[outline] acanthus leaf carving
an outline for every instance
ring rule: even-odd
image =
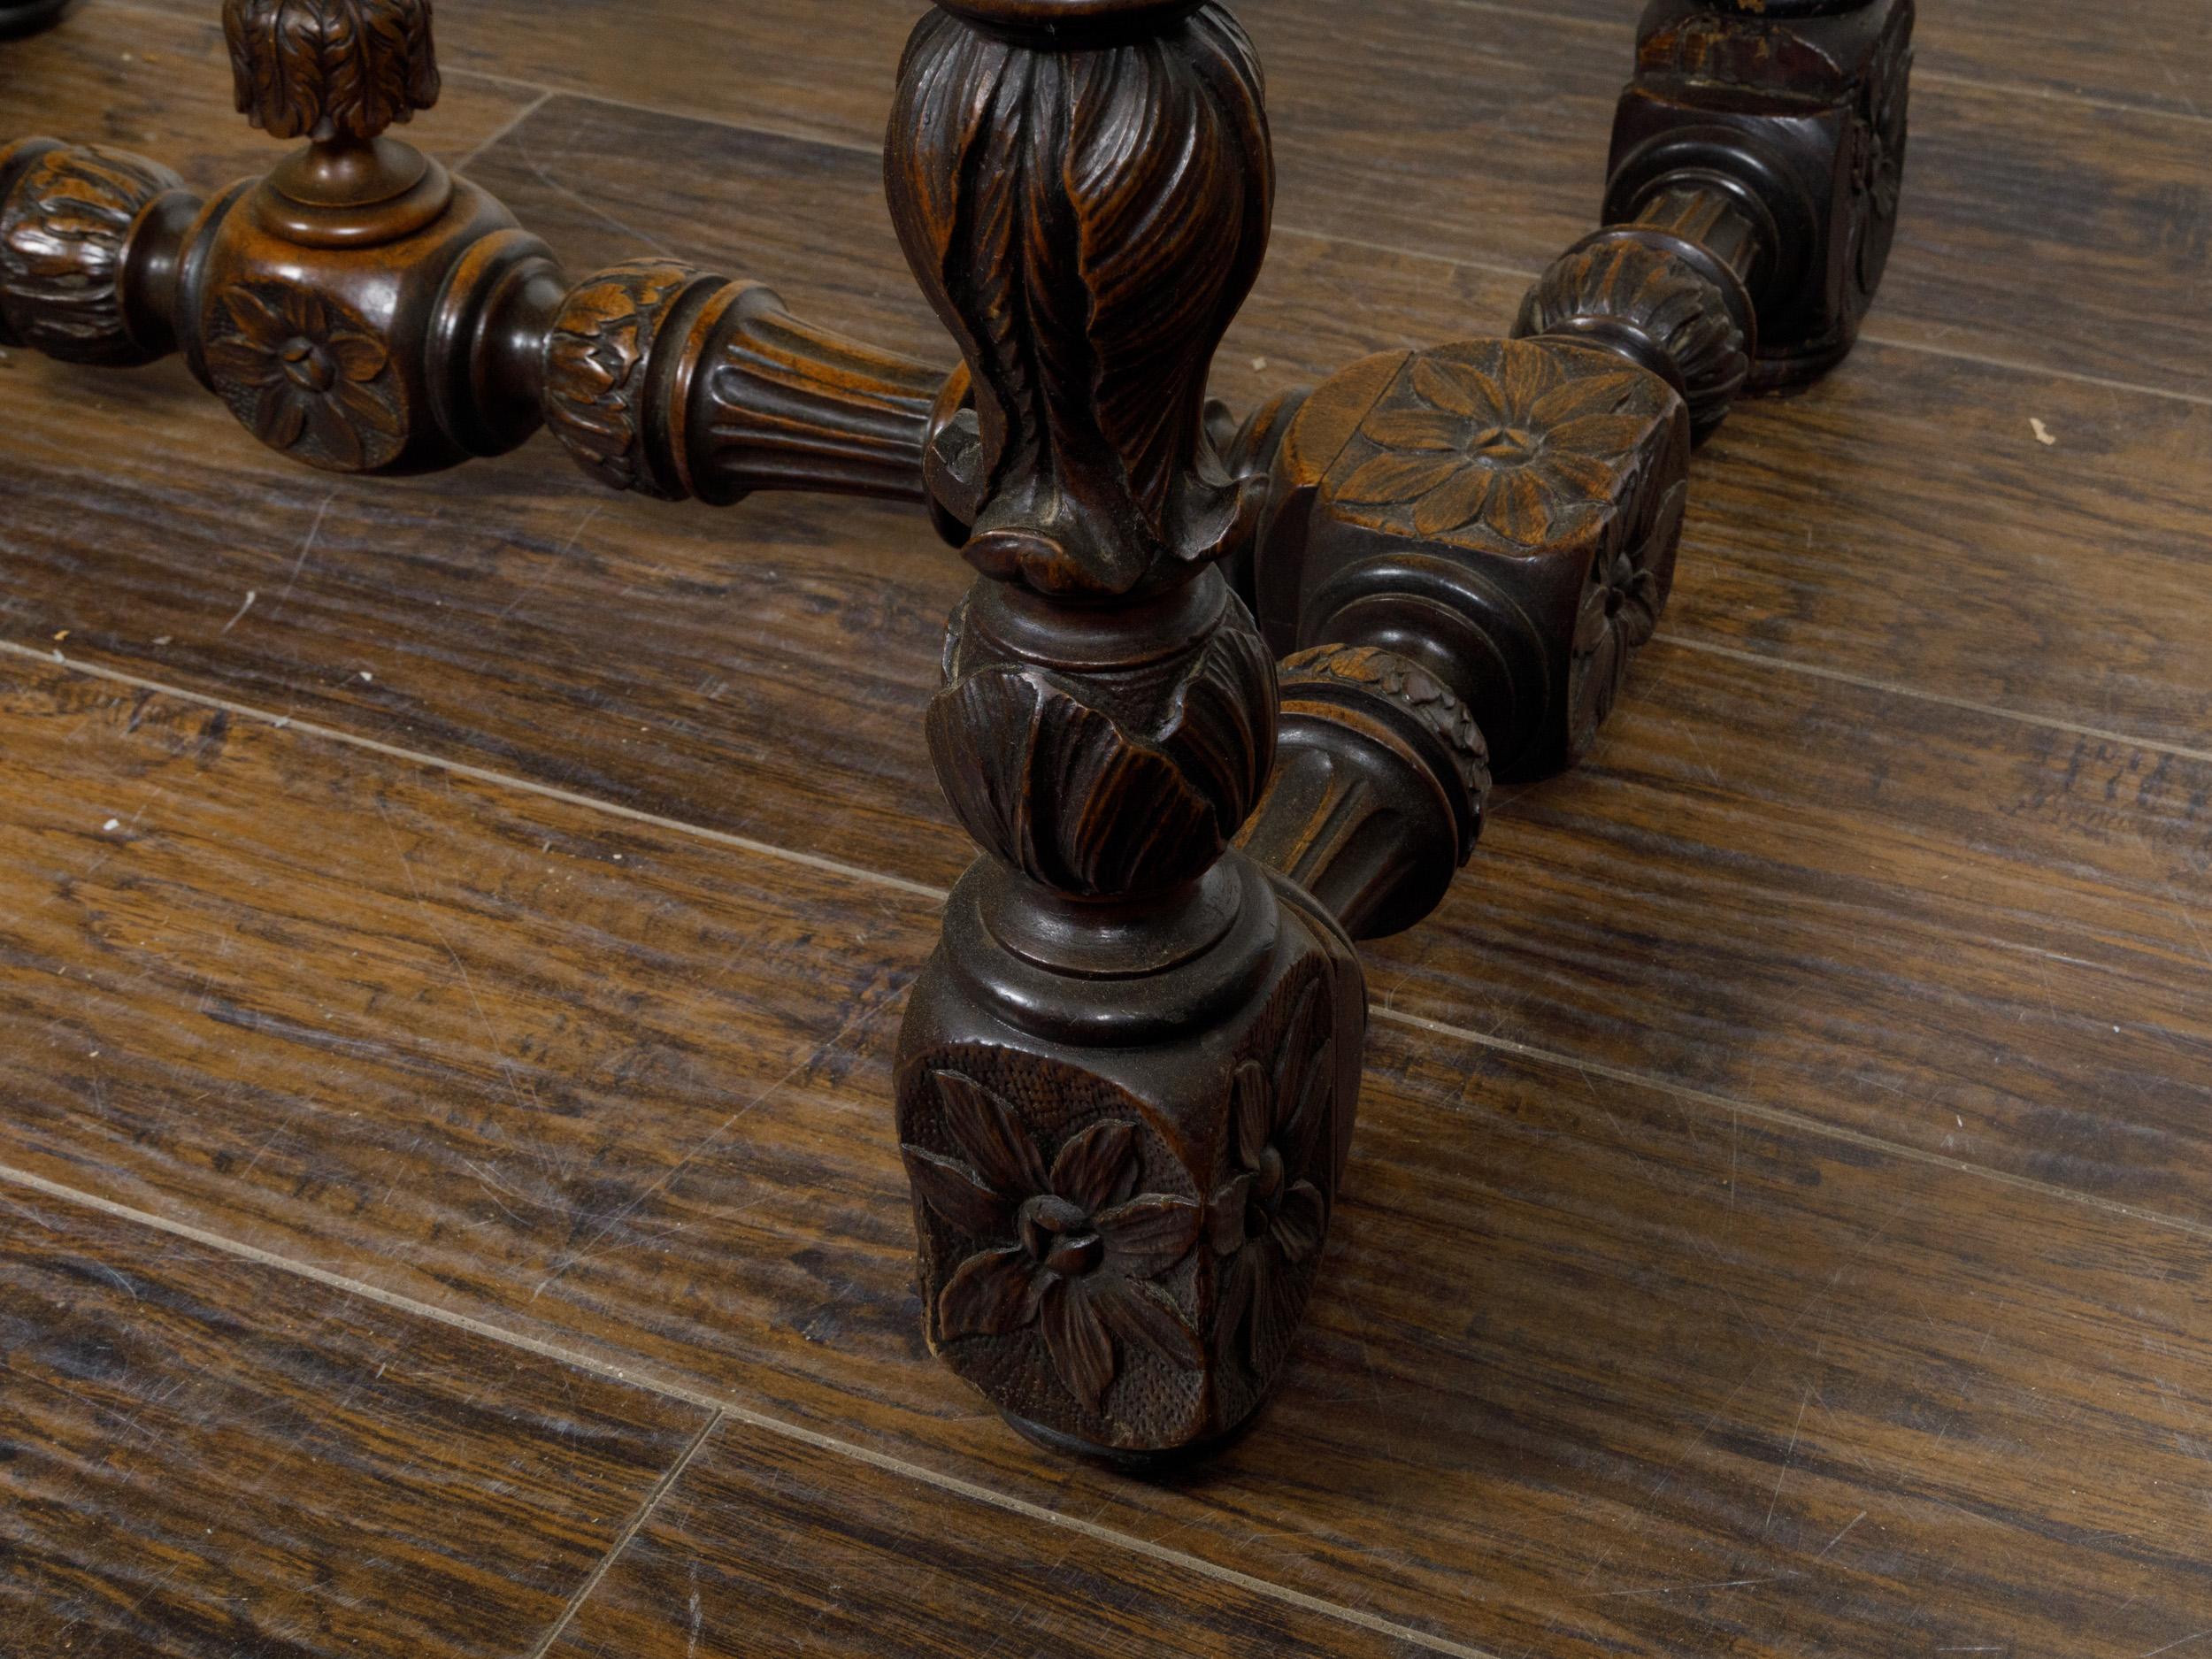
[[[226,0],[224,17],[238,110],[278,138],[369,139],[434,105],[442,90],[433,43],[431,0]]]
[[[910,47],[886,163],[904,188],[893,190],[895,218],[912,265],[975,371],[975,408],[940,433],[930,462],[941,504],[975,532],[968,555],[981,571],[1057,595],[1129,595],[1171,567],[1218,558],[1260,511],[1259,480],[1232,480],[1213,457],[1203,423],[1205,380],[1214,350],[1257,273],[1271,212],[1272,182],[1256,64],[1240,27],[1217,5],[1203,5],[1170,42],[1142,50],[1059,52],[1033,50],[941,12],[922,21]]]

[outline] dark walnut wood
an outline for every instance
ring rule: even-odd
[[[1885,272],[1896,227],[1908,141],[1915,0],[1652,0],[1640,26],[1636,76],[1617,113],[1601,231],[1568,251],[1529,295],[1516,331],[1521,334],[1564,334],[1598,339],[1668,377],[1690,400],[1701,434],[1717,425],[1740,389],[1770,390],[1818,377],[1849,352]]]
[[[1260,616],[1271,643],[1284,651],[1332,643],[1379,648],[1421,665],[1471,712],[1502,773],[1518,777],[1555,770],[1582,757],[1617,701],[1634,653],[1651,638],[1671,588],[1686,494],[1691,433],[1684,403],[1660,377],[1586,344],[1548,340],[1470,342],[1431,351],[1387,353],[1351,366],[1306,398],[1288,421],[1272,460],[1272,495],[1256,576]]]
[[[1486,745],[1471,714],[1433,673],[1404,658],[1374,648],[1332,645],[1301,653],[1282,664],[1282,710],[1277,767],[1262,803],[1239,842],[1248,853],[1287,874],[1325,905],[1356,939],[1379,938],[1409,928],[1433,911],[1475,849],[1491,781]]]
[[[909,261],[973,373],[973,405],[944,426],[928,456],[932,493],[946,518],[972,526],[964,554],[982,574],[954,620],[929,742],[948,798],[986,853],[952,895],[942,943],[914,990],[899,1049],[899,1125],[914,1194],[930,1345],[1023,1430],[1049,1444],[1145,1463],[1221,1443],[1252,1419],[1281,1372],[1315,1279],[1352,1130],[1365,1022],[1364,984],[1348,939],[1312,897],[1229,845],[1257,802],[1274,760],[1279,696],[1271,657],[1216,565],[1256,520],[1267,486],[1223,466],[1206,419],[1210,359],[1261,267],[1271,223],[1272,171],[1258,66],[1248,39],[1224,7],[1107,0],[963,0],[918,24],[902,66],[886,157],[894,219]]]
[[[430,0],[228,0],[223,12],[239,110],[273,136],[310,141],[262,180],[233,187],[204,204],[164,168],[110,150],[29,139],[0,154],[0,339],[80,363],[140,364],[180,349],[195,374],[266,445],[305,464],[342,473],[414,473],[511,449],[547,423],[590,474],[612,487],[726,503],[763,488],[810,488],[920,499],[922,456],[948,392],[945,374],[796,321],[767,289],[671,265],[621,265],[572,288],[544,247],[487,194],[387,133],[439,98]]]
[[[1520,777],[1571,765],[1589,750],[1667,603],[1681,530],[1691,443],[1754,379],[1774,273],[1809,258],[1808,236],[1710,167],[1663,171],[1627,223],[1581,243],[1528,301],[1519,338],[1381,355],[1238,419],[1205,396],[1213,357],[1265,257],[1274,175],[1256,55],[1225,8],[1192,0],[948,0],[917,28],[902,65],[886,165],[899,241],[964,361],[949,374],[797,322],[767,289],[661,259],[619,264],[575,286],[497,202],[387,134],[438,97],[427,0],[340,0],[303,7],[232,1],[226,14],[239,107],[265,131],[309,142],[270,175],[204,204],[147,163],[31,140],[0,156],[0,322],[8,339],[87,362],[143,362],[175,348],[240,419],[277,450],[337,472],[408,473],[514,448],[542,421],[599,483],[664,499],[724,503],[780,486],[921,499],[979,575],[953,618],[927,739],[947,802],[985,851],[950,899],[941,946],[910,999],[895,1083],[931,1346],[1022,1430],[1044,1443],[1142,1466],[1206,1451],[1249,1424],[1281,1376],[1317,1275],[1353,1131],[1367,1009],[1353,940],[1404,931],[1438,906],[1479,836],[1492,765]],[[1286,697],[1272,657],[1294,650]]]

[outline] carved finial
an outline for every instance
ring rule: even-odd
[[[233,65],[238,110],[274,137],[368,141],[435,104],[442,87],[433,43],[432,0],[225,0],[225,27]]]

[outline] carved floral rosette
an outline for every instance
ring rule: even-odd
[[[1361,1022],[1346,1025],[1344,992],[1363,995],[1349,955],[1306,956],[1250,1023],[1210,1102],[1194,1113],[1165,1110],[1070,1060],[979,1043],[948,1046],[910,1056],[902,1070],[899,1120],[902,1156],[912,1183],[928,1341],[953,1369],[1015,1419],[1100,1448],[1145,1451],[1194,1446],[1233,1430],[1258,1407],[1288,1358],[1319,1269],[1356,1097]]]
[[[1900,214],[1909,135],[1909,111],[1912,66],[1913,7],[1907,4],[1890,22],[1863,85],[1854,113],[1855,146],[1852,268],[1863,305],[1870,303],[1879,288],[1893,248]]]
[[[1329,511],[1346,526],[1393,538],[1409,550],[1450,550],[1504,597],[1481,626],[1525,634],[1527,649],[1499,648],[1501,661],[1540,664],[1548,684],[1515,687],[1516,705],[1544,709],[1552,733],[1539,747],[1552,765],[1581,759],[1615,703],[1632,657],[1653,635],[1671,590],[1686,495],[1691,428],[1685,403],[1665,381],[1607,351],[1552,339],[1471,341],[1406,357],[1330,465],[1324,487]]]
[[[405,382],[379,333],[338,302],[296,285],[246,281],[219,295],[204,354],[210,382],[241,422],[269,447],[319,468],[349,473],[373,472],[394,464],[408,446],[411,404]]]

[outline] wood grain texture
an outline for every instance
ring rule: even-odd
[[[748,1659],[766,1653],[856,1659],[971,1659],[979,1655],[1061,1659],[1264,1655],[1269,1659],[1369,1659],[1421,1651],[1402,1639],[1268,1597],[1252,1586],[1066,1532],[1043,1513],[1016,1513],[818,1448],[731,1423],[719,1429],[583,1607],[547,1659],[620,1659],[680,1651],[688,1659]]]
[[[250,127],[234,109],[220,4],[134,6],[115,0],[86,0],[58,28],[0,50],[0,124],[7,140],[35,134],[147,152],[203,192],[265,171],[284,154],[284,146]],[[538,96],[536,90],[463,73],[449,77],[434,118],[407,133],[426,152],[455,165],[512,123]]]
[[[922,954],[932,909],[902,893],[352,750],[273,724],[131,695],[12,657],[1,1014],[22,1107],[0,1125],[4,1160],[781,1419],[1386,1621],[1422,1641],[1563,1655],[1682,1652],[1714,1625],[1747,1650],[1868,1651],[1869,1632],[1907,1631],[1939,1647],[2001,1638],[2023,1654],[2133,1655],[2199,1629],[2206,1585],[2211,1233],[2160,1225],[2055,1192],[1811,1132],[1766,1101],[1730,1105],[1379,1024],[1337,1242],[1287,1386],[1255,1435],[1196,1480],[1152,1487],[1029,1453],[918,1352],[903,1173],[881,1110],[893,1047],[881,997]],[[266,952],[328,970],[272,976]]]
[[[2047,96],[2085,99],[2201,118],[2212,115],[2212,50],[2193,22],[2190,0],[2132,0],[2126,12],[2127,27],[2113,27],[2113,14],[2087,11],[2069,0],[1952,0],[1924,7],[1917,36],[1924,75]],[[1461,0],[1470,10],[1575,20],[1614,40],[1621,39],[1641,11],[1640,0],[1560,0],[1540,8],[1508,0]]]
[[[2045,0],[2018,9],[1985,0],[1974,7],[1932,6],[1914,104],[1915,140],[1900,245],[1870,329],[1879,337],[2201,394],[2212,327],[2168,301],[2202,258],[2188,228],[2203,219],[2202,118],[2212,113],[2212,53],[2175,0],[2130,33],[2104,12]],[[1282,169],[1281,227],[1509,267],[1526,282],[1588,227],[1602,182],[1606,133],[1632,58],[1633,6],[1582,0],[1590,19],[1563,26],[1556,8],[1467,4],[1465,0],[1375,0],[1362,9],[1357,50],[1348,52],[1326,9],[1263,0],[1245,9],[1268,73]],[[534,75],[555,84],[711,119],[748,119],[872,150],[880,144],[889,92],[883,75],[918,9],[905,0],[858,0],[838,31],[816,28],[797,0],[726,11],[694,0],[675,9],[674,30],[691,50],[682,65],[626,48],[636,36],[622,13],[580,9],[590,46],[572,57],[517,17],[518,0],[470,7],[455,62],[485,61],[519,35]],[[2071,74],[2099,104],[2019,94],[2018,87],[2062,95]],[[768,68],[764,80],[723,73],[736,62]],[[2085,36],[2099,50],[2069,53],[2064,43]],[[1511,310],[1483,325],[1502,333]]]
[[[944,1515],[1011,1498],[1195,1562],[1180,1569],[1087,1536],[1123,1577],[1248,1572],[1260,1643],[1365,1639],[1262,1609],[1271,1584],[1374,1616],[1394,1649],[1527,1655],[1974,1650],[2127,1659],[2203,1640],[2212,1290],[2196,1106],[2204,1089],[2205,780],[2212,680],[2197,553],[2212,497],[2203,351],[2190,349],[2208,217],[2178,122],[2128,111],[2201,82],[2203,42],[2152,0],[2115,15],[1964,0],[1927,9],[1920,127],[1899,271],[1983,258],[1982,306],[2014,257],[2116,224],[2142,253],[2105,294],[2142,316],[2048,311],[2049,294],[2125,254],[2062,248],[2022,281],[2043,356],[2137,351],[2161,315],[2166,397],[2042,375],[1878,341],[1806,398],[1744,406],[1704,457],[1673,612],[1588,773],[1508,801],[1440,933],[1373,957],[1378,995],[1481,1039],[1384,1021],[1315,1322],[1260,1432],[1199,1480],[1148,1488],[1039,1459],[1009,1440],[919,1352],[904,1185],[883,1109],[898,999],[935,926],[928,895],[710,838],[729,832],[936,884],[963,856],[914,740],[957,568],[907,513],[759,503],[733,516],[607,505],[542,449],[448,480],[338,489],[257,457],[173,369],[113,376],[0,359],[0,627],[8,640],[257,704],[288,729],[10,658],[0,711],[0,1159],[906,1462]],[[915,10],[656,3],[684,49],[661,51],[641,8],[559,7],[591,50],[556,48],[543,8],[478,0],[442,14],[450,58],[643,100],[838,140],[818,144],[575,98],[551,101],[474,166],[580,266],[655,246],[823,295],[825,319],[924,354],[942,347],[897,265],[876,176],[889,58]],[[1360,195],[1287,157],[1292,198],[1370,228],[1285,236],[1217,380],[1240,403],[1371,350],[1506,325],[1530,272],[1586,225],[1627,29],[1590,0],[1546,67],[1532,8],[1377,6],[1372,59],[1292,50],[1323,9],[1253,0],[1288,143],[1363,130],[1359,88],[1406,58],[1404,19],[1426,19],[1390,150],[1347,151]],[[265,164],[265,148],[227,114],[211,30],[93,0],[60,33],[0,51],[0,126],[148,148],[205,182]],[[691,1560],[665,1553],[603,1585],[606,1628],[683,1650]],[[822,1490],[895,1526],[918,1502],[893,1479],[748,1440],[795,1516]],[[559,802],[304,732],[310,719],[578,793]],[[1375,198],[1442,199],[1452,242],[1376,252]],[[1038,1537],[1026,1596],[1071,1595],[1049,1522],[992,1506],[975,1525]],[[2076,77],[2113,111],[1952,82]],[[449,138],[469,88],[535,93],[458,75],[428,136]],[[819,1528],[823,1555],[873,1565],[868,1540]],[[691,819],[708,835],[611,816],[594,802]],[[2095,36],[2062,58],[2017,48],[2064,29]],[[733,1551],[722,1524],[684,1512],[703,1553]],[[66,403],[76,441],[39,436],[35,417]]]
[[[2176,302],[2202,268],[2202,121],[2114,108],[2058,104],[1969,83],[1934,80],[1914,88],[1912,145],[1899,237],[1869,334],[2037,368],[2093,374],[2202,396],[2212,325]],[[1547,16],[1470,10],[1456,0],[1379,0],[1363,10],[1357,76],[1388,94],[1346,97],[1344,54],[1334,27],[1317,11],[1286,6],[1256,27],[1265,58],[1286,182],[1279,212],[1284,227],[1511,268],[1529,280],[1587,228],[1601,189],[1606,139],[1631,54],[1596,31],[1558,29]],[[1468,52],[1439,52],[1438,41],[1464,39]]]
[[[0,1191],[0,1622],[12,1654],[307,1659],[311,1655],[511,1655],[551,1632],[598,1562],[711,1420],[709,1411],[622,1386],[24,1187],[4,1184]]]
[[[1450,944],[1392,946],[1378,992],[1411,973],[1404,1008],[1587,1061],[1671,1072],[1901,1140],[2202,1217],[2208,1203],[2190,1102],[2208,1078],[2193,996],[2154,988],[2142,1017],[2051,1018],[2028,964],[2111,1012],[2115,987],[2185,963],[2206,859],[2198,760],[2097,740],[1671,649],[1641,665],[1623,705],[1637,735],[1598,753],[1599,777],[1560,784],[1525,832],[1509,812],[1447,918]],[[223,416],[153,373],[98,378],[113,442],[142,462],[96,474],[76,442],[28,430],[1,480],[10,638],[65,652],[664,815],[946,886],[966,862],[917,737],[961,572],[915,514],[842,503],[757,502],[728,516],[598,499],[542,449],[453,478],[379,488],[306,478],[235,442]],[[2199,601],[2195,526],[2212,514],[2212,410],[1873,346],[1805,397],[1744,405],[1703,456],[1667,640],[1698,641],[2168,744],[2212,747],[2212,631],[2171,626]],[[839,320],[908,349],[927,349],[931,323],[900,296],[872,160],[847,151],[567,100],[542,110],[477,169],[581,265],[614,257],[638,231],[693,259],[741,261],[780,282],[830,271]],[[1445,335],[1471,316],[1509,311],[1514,284],[1447,263],[1290,237],[1231,344],[1217,387],[1243,400],[1390,341]],[[1780,983],[1822,1001],[1844,983],[1893,1010],[1947,1006],[1872,1065],[1857,1010],[1783,1017]],[[1778,932],[1714,950],[1689,893],[1731,892],[1748,858],[1773,872],[1758,911]],[[0,408],[33,413],[73,373],[19,359],[0,372]],[[1995,909],[1931,902],[1911,859],[1971,867]],[[1855,926],[1834,944],[1791,907],[1802,890],[1850,895]],[[1704,860],[1671,889],[1624,876],[1655,846]],[[171,432],[218,471],[209,491],[180,488],[161,453]],[[1761,838],[1820,779],[1822,837]],[[645,157],[681,150],[702,157],[701,183],[657,187]],[[1706,770],[1734,755],[1756,786],[1716,803]],[[1915,793],[1875,785],[1916,753],[1957,757],[1957,768],[1914,764]],[[2158,777],[2149,801],[2096,799],[2107,777]],[[1663,755],[1687,802],[1648,795],[1647,754]],[[1974,964],[1975,995],[1950,986],[1959,960]],[[2077,875],[2055,885],[2037,873],[2054,856]],[[1885,849],[1886,878],[1869,879],[1867,849]],[[1608,949],[1608,931],[1665,950]],[[2038,443],[2026,409],[2060,440]]]

